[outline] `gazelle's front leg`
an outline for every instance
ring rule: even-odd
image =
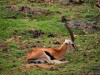
[[[50,64],[64,64],[69,62],[67,61],[62,61],[54,59],[55,58],[51,56],[53,55],[51,55],[47,52],[43,52],[43,56],[45,61]],[[52,60],[52,58],[53,58],[53,59]]]
[[[43,56],[44,54],[44,59],[46,62],[50,64],[54,64],[53,60],[51,60],[51,59],[44,51]]]

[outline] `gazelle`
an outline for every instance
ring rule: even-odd
[[[73,40],[74,42],[74,38],[73,33],[71,31],[68,26],[65,27],[67,27],[70,33],[71,32],[70,34],[72,34],[71,36],[72,40],[69,40],[65,39],[64,43],[58,48],[36,48],[31,50],[31,51],[27,56],[27,61],[30,63],[45,63],[46,62],[50,64],[60,64],[69,62],[67,61],[60,61],[62,58],[66,53],[72,44],[72,46],[73,46],[75,50],[77,50],[75,46]],[[66,23],[64,24],[66,25]]]

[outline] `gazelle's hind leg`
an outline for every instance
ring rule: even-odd
[[[56,60],[52,60],[54,64],[64,64],[68,63],[68,61],[64,61]]]
[[[43,63],[45,63],[47,62],[43,59],[40,59],[36,60],[29,60],[29,63],[39,64]]]
[[[28,63],[46,63],[46,62],[50,64],[53,64],[53,62],[50,57],[51,56],[48,56],[46,52],[42,51],[41,51],[34,53],[30,55],[29,54]]]
[[[48,62],[44,59],[39,59],[37,60],[30,60],[30,63],[39,64],[46,63]],[[51,60],[51,63],[48,64],[65,64],[69,62],[67,61],[63,61],[55,60]]]

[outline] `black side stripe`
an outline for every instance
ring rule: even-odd
[[[52,56],[49,52],[45,51],[43,52],[47,53],[45,54],[49,56],[51,60],[54,60],[55,59],[54,56]]]

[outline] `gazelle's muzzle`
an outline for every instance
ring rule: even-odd
[[[76,52],[78,49],[75,44],[72,44],[72,46]]]

